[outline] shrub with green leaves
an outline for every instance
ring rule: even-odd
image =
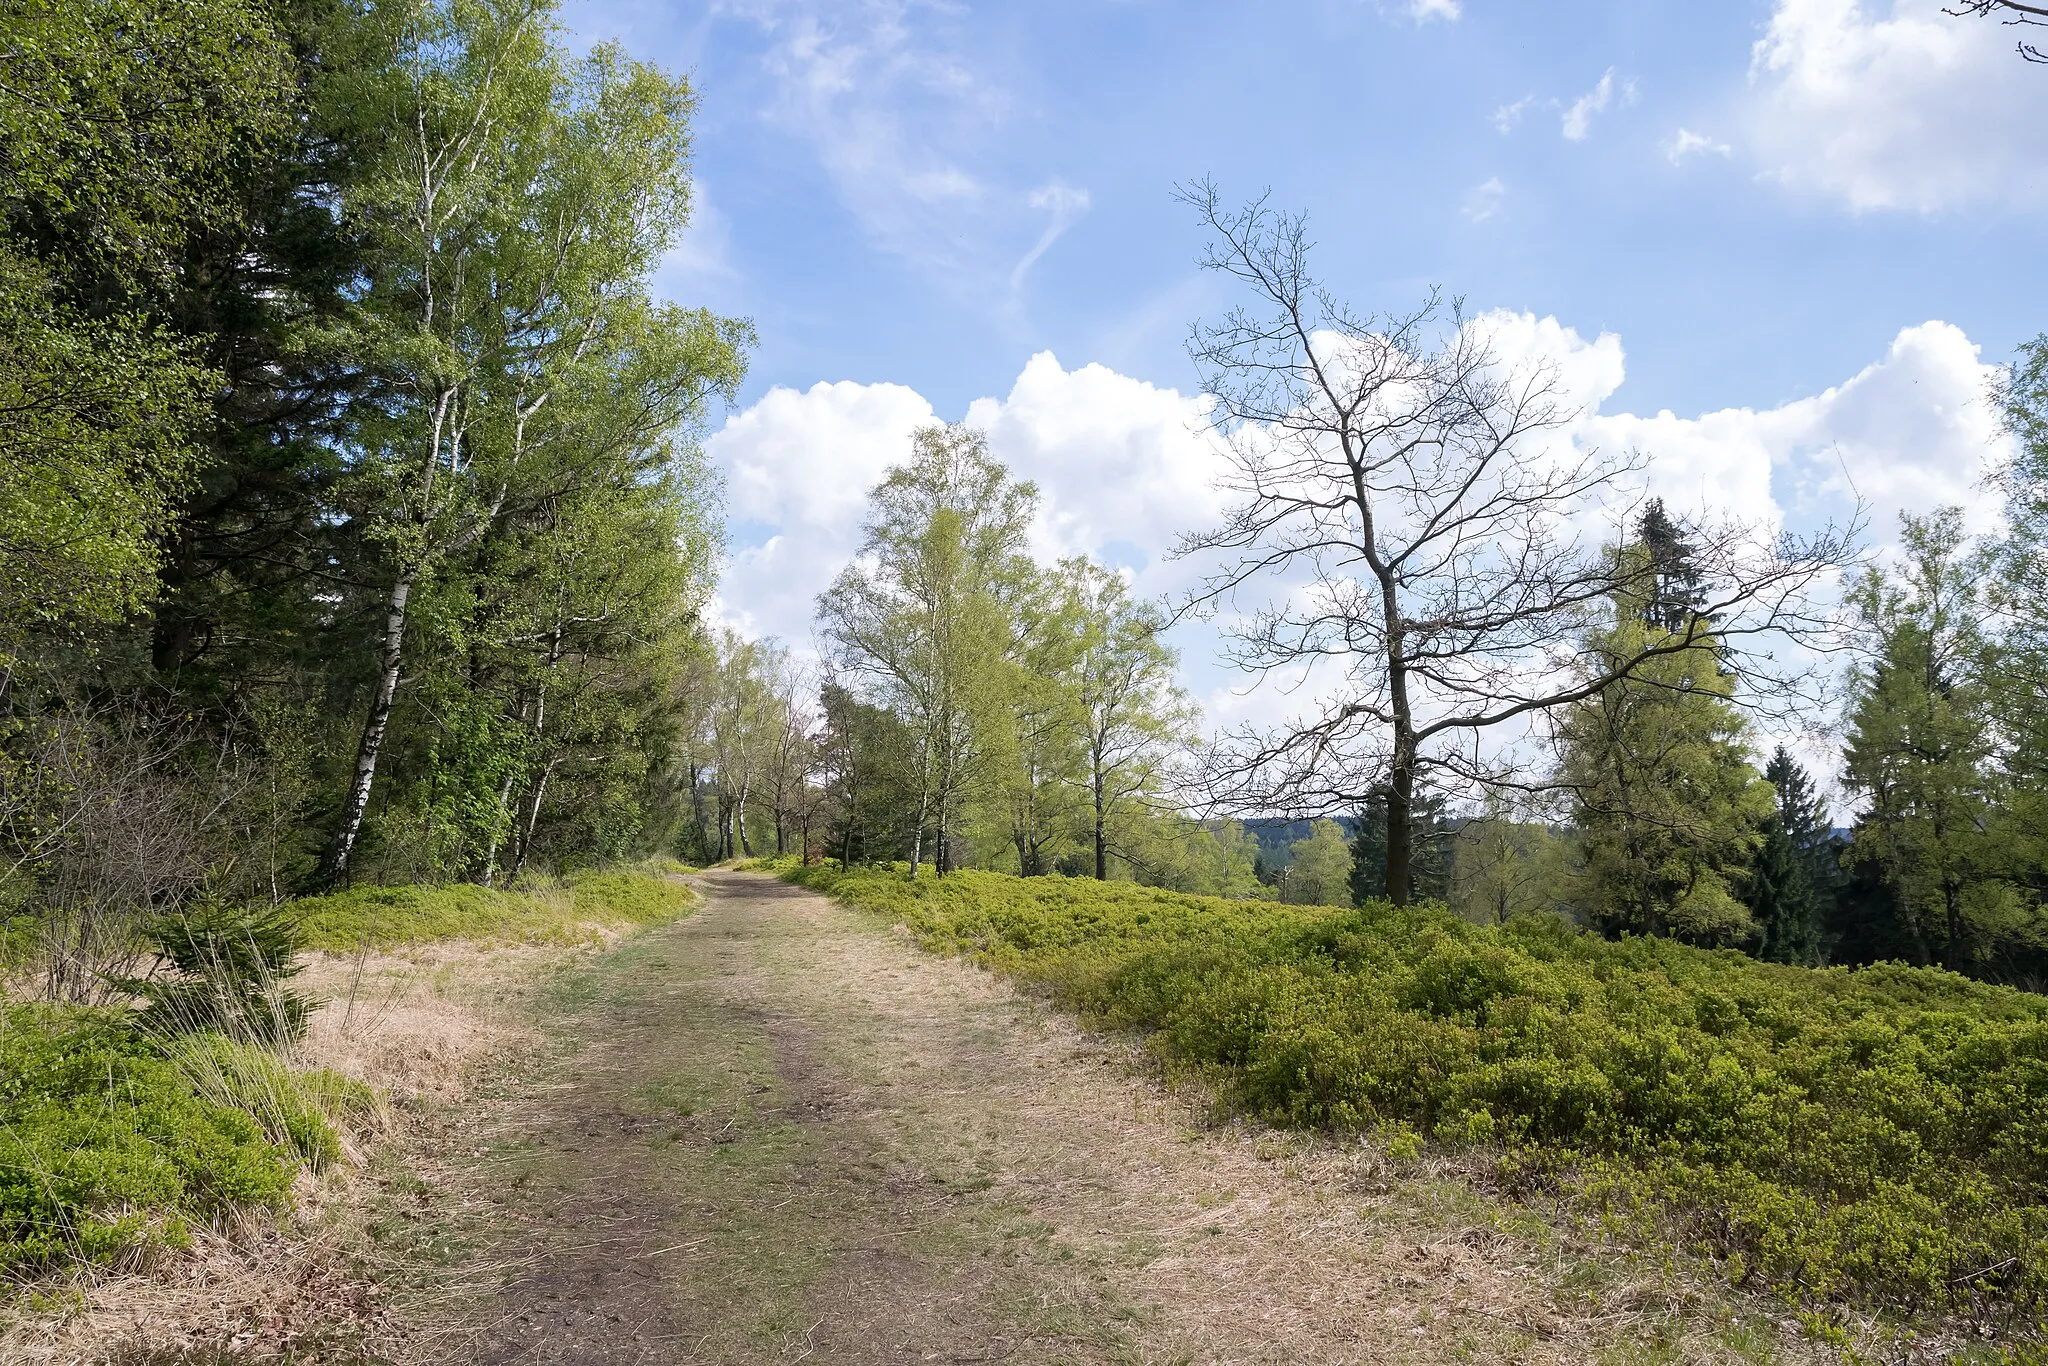
[[[580,871],[555,884],[542,883],[513,890],[487,888],[468,883],[366,887],[290,903],[307,948],[344,953],[362,946],[390,947],[452,939],[492,942],[581,943],[598,930],[618,930],[670,920],[686,912],[696,895],[670,875],[680,864]]]
[[[1482,929],[1433,908],[1336,909],[1208,900],[1124,884],[966,872],[914,882],[898,871],[800,868],[783,875],[904,923],[929,946],[962,954],[1049,990],[1061,1004],[1106,1023],[1143,1029],[1166,1058],[1207,1071],[1243,1109],[1279,1124],[1355,1128],[1407,1124],[1442,1143],[1499,1150],[1505,1171],[1559,1181],[1631,1228],[1660,1231],[1721,1259],[1729,1274],[1804,1300],[1866,1299],[1918,1311],[1986,1295],[2038,1311],[2048,1293],[2048,1000],[1930,968],[1805,969],[1651,939],[1602,940],[1549,917]]]
[[[0,1272],[81,1261],[105,1263],[134,1250],[183,1243],[192,1224],[211,1220],[238,1206],[279,1204],[286,1198],[300,1158],[266,1134],[263,1123],[247,1109],[202,1094],[185,1066],[115,1012],[8,1006],[0,1011]],[[335,1142],[307,1125],[305,1141],[315,1148]],[[200,1036],[186,1046],[214,1047]]]

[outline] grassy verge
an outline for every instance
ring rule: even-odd
[[[359,888],[296,902],[307,948],[341,953],[362,947],[387,948],[450,939],[495,943],[582,944],[604,935],[675,918],[691,906],[696,895],[671,876],[684,866],[666,861],[572,874],[560,881],[539,881],[509,891],[459,884]]]
[[[323,1167],[342,1153],[337,1130],[368,1111],[369,1089],[326,1071],[292,1072],[267,1051],[208,1034],[163,1041],[140,1032],[119,1012],[16,1006],[0,1010],[0,1275],[40,1270],[72,1262],[111,1263],[158,1247],[182,1245],[193,1224],[214,1221],[239,1206],[282,1206],[301,1167]]]
[[[1307,908],[1191,897],[1128,885],[968,872],[913,882],[901,872],[781,867],[784,876],[904,923],[930,947],[965,955],[1049,991],[1061,1004],[1103,1022],[1145,1030],[1163,1057],[1209,1074],[1241,1109],[1283,1125],[1377,1130],[1398,1148],[1435,1144],[1494,1152],[1509,1178],[1563,1183],[1624,1232],[1670,1239],[1714,1261],[1733,1282],[1767,1287],[1810,1308],[1850,1299],[1910,1312],[1990,1309],[2024,1324],[2048,1301],[2048,1000],[1929,969],[1791,969],[1654,940],[1603,941],[1546,918],[1481,929],[1434,910]]]
[[[346,1134],[364,1123],[379,1103],[371,1087],[331,1069],[304,1066],[298,1049],[237,1042],[212,1031],[167,1036],[138,1011],[0,1004],[0,1283],[74,1264],[127,1264],[159,1248],[184,1245],[194,1227],[217,1223],[238,1209],[287,1206],[298,1173],[325,1169],[343,1157]],[[674,919],[696,898],[670,876],[682,866],[664,862],[582,873],[509,892],[462,886],[367,888],[299,902],[305,948],[324,950],[394,947],[446,939],[578,945],[618,931]]]

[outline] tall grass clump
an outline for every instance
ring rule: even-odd
[[[1404,1125],[1442,1144],[1496,1152],[1509,1175],[1556,1182],[1626,1229],[1669,1237],[1718,1260],[1732,1280],[1766,1286],[1797,1301],[1862,1300],[1916,1313],[1990,1301],[2038,1315],[2048,1294],[2048,1000],[1930,968],[1800,969],[1653,939],[1602,940],[1551,917],[1480,928],[1433,908],[1334,909],[1213,900],[1122,884],[965,872],[913,882],[899,871],[799,868],[783,875],[899,921],[932,947],[962,954],[1038,986],[1088,1018],[1145,1031],[1165,1058],[1208,1072],[1241,1109],[1279,1124],[1359,1129]]]
[[[271,907],[239,907],[202,898],[146,927],[156,964],[146,977],[108,979],[113,993],[141,1004],[88,1007],[51,1003],[0,1010],[0,1275],[80,1262],[105,1264],[185,1241],[191,1227],[249,1206],[282,1205],[299,1169],[323,1170],[345,1156],[342,1135],[375,1108],[370,1088],[325,1070],[301,1071],[291,1064],[292,1047],[303,1035],[310,1003],[286,984],[297,971],[298,927],[287,911]]]

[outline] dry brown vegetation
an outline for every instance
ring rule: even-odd
[[[187,1252],[160,1252],[146,1262],[103,1270],[77,1268],[23,1285],[0,1309],[0,1364],[33,1366],[203,1357],[219,1353],[259,1359],[293,1352],[340,1360],[384,1355],[406,1335],[391,1307],[388,1282],[406,1273],[370,1234],[393,1197],[457,1137],[451,1121],[487,1058],[511,1054],[534,1039],[526,1003],[542,970],[571,956],[567,949],[443,944],[398,954],[316,955],[301,981],[322,1000],[295,1060],[309,1067],[329,1067],[376,1087],[385,1102],[370,1131],[349,1135],[351,1163],[322,1179],[302,1174],[289,1213],[247,1212],[233,1226],[199,1231]]]

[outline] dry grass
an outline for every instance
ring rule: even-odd
[[[351,1162],[322,1178],[301,1175],[289,1213],[248,1212],[231,1226],[198,1231],[189,1250],[159,1253],[147,1264],[115,1271],[76,1268],[19,1286],[0,1302],[0,1366],[298,1357],[347,1362],[391,1359],[402,1338],[387,1286],[408,1270],[393,1263],[405,1253],[381,1248],[371,1232],[395,1200],[407,1200],[439,1150],[461,1140],[450,1128],[486,1061],[514,1054],[536,1042],[521,1008],[543,971],[576,952],[558,947],[488,947],[451,942],[404,953],[314,955],[301,981],[321,1005],[293,1062],[309,1067],[327,1067],[374,1086],[386,1102],[368,1132],[346,1135]],[[452,1280],[427,1293],[462,1294]]]

